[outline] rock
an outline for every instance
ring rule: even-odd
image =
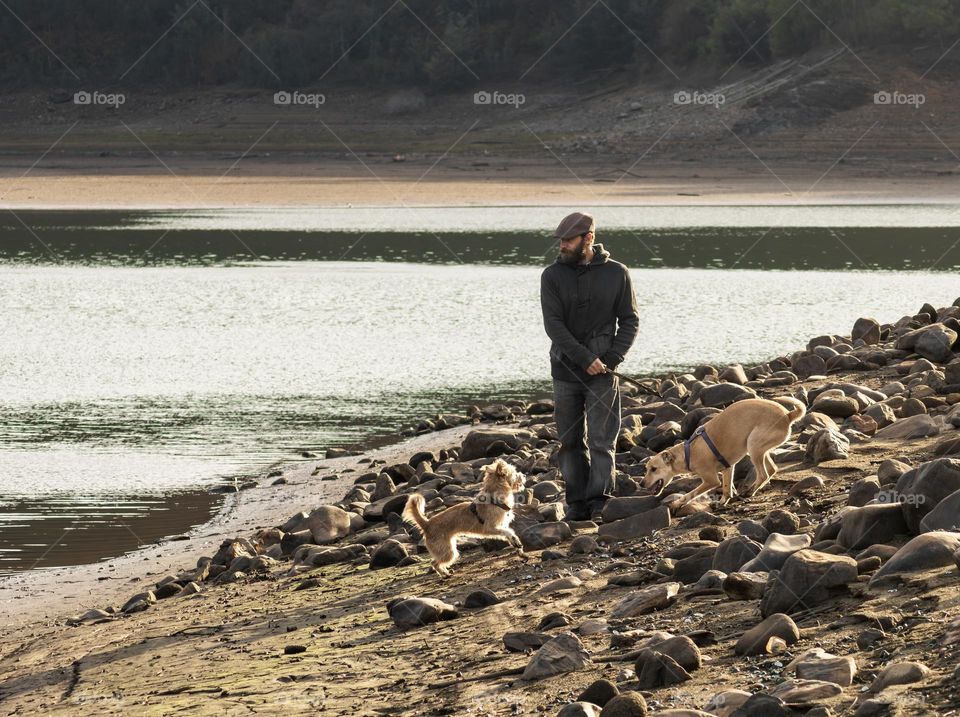
[[[731,600],[752,600],[761,598],[767,583],[768,577],[767,572],[736,572],[727,576],[723,581],[722,588],[724,592]]]
[[[602,519],[604,523],[608,523],[658,508],[660,503],[660,497],[651,495],[643,495],[641,496],[634,496],[614,497],[607,500],[604,504],[602,511]]]
[[[592,664],[589,655],[577,636],[569,632],[564,632],[553,638],[537,650],[528,663],[522,675],[522,679],[529,681],[538,680],[556,675],[584,669]]]
[[[80,615],[68,618],[65,623],[69,626],[77,626],[85,623],[96,624],[97,622],[115,619],[117,615],[108,611],[99,609],[91,609]]]
[[[435,622],[456,619],[460,615],[455,607],[437,599],[404,596],[392,599],[387,604],[387,612],[398,628],[404,630],[427,625]]]
[[[376,501],[396,494],[396,487],[390,475],[386,473],[380,473],[377,478],[375,489],[371,497],[371,501]]]
[[[367,555],[367,547],[359,544],[351,544],[337,547],[319,546],[301,546],[294,555],[294,563],[318,567],[345,562]]]
[[[608,623],[602,619],[587,619],[577,629],[577,633],[582,636],[587,636],[609,632],[610,630]]]
[[[939,531],[922,534],[914,538],[896,552],[871,579],[871,585],[892,574],[923,571],[953,565],[955,552],[960,549],[960,533]]]
[[[762,549],[761,544],[742,535],[729,538],[720,543],[715,553],[712,568],[728,574],[739,571],[741,567],[759,554]]]
[[[933,509],[923,517],[920,523],[920,530],[924,532],[943,531],[960,532],[960,488],[939,501]]]
[[[896,483],[896,493],[908,527],[915,533],[919,532],[922,519],[936,507],[939,502],[960,488],[960,460],[947,458],[939,458],[923,464],[903,474]]]
[[[858,338],[868,345],[874,345],[880,343],[881,331],[880,323],[875,319],[867,317],[857,319],[854,325],[851,334],[851,339],[855,342]]]
[[[848,438],[837,431],[827,428],[819,431],[810,438],[806,445],[806,459],[816,465],[828,461],[848,458],[849,454],[850,442]]]
[[[800,637],[799,629],[794,621],[787,614],[776,613],[770,615],[760,623],[743,634],[735,645],[735,653],[739,655],[755,655],[764,654],[770,638],[777,637],[785,641],[788,645],[796,643]]]
[[[733,364],[719,373],[718,377],[720,381],[725,381],[741,385],[746,384],[749,380],[745,371],[741,364]]]
[[[561,612],[551,612],[542,618],[536,629],[539,631],[554,629],[560,627],[565,627],[571,625],[571,620],[569,616]]]
[[[796,658],[786,666],[786,671],[793,670],[797,678],[830,682],[845,687],[852,685],[854,677],[857,673],[857,666],[853,657],[832,655],[821,648],[811,648]]]
[[[844,547],[853,550],[859,550],[874,544],[889,542],[899,535],[909,534],[909,530],[899,504],[885,502],[858,508],[851,508],[843,514],[840,532],[836,541]],[[880,493],[878,499],[886,493]]]
[[[878,429],[883,428],[897,421],[897,415],[890,406],[884,403],[875,403],[863,410],[861,415],[871,418],[875,423]]]
[[[604,679],[598,679],[589,685],[577,698],[577,702],[588,702],[601,707],[605,706],[612,698],[617,696],[620,692],[617,686],[608,680]]]
[[[688,672],[692,672],[699,669],[702,665],[702,656],[698,647],[689,636],[674,636],[663,641],[655,643],[649,646],[650,650],[670,657]],[[638,663],[636,671],[640,675],[642,665]]]
[[[485,607],[500,603],[500,598],[494,592],[487,588],[481,588],[470,593],[463,601],[463,607],[472,609]]]
[[[585,554],[591,554],[599,550],[599,545],[594,537],[588,535],[580,535],[572,540],[569,550],[570,555]]]
[[[853,558],[825,553],[809,549],[805,549],[795,553],[787,559],[781,571],[776,576],[772,575],[760,605],[762,615],[766,616],[776,613],[787,613],[797,610],[810,608],[820,604],[830,597],[831,592],[857,580],[857,563]]]
[[[811,543],[811,537],[805,534],[791,535],[782,535],[778,533],[772,533],[766,540],[763,547],[757,556],[740,567],[740,571],[746,573],[768,572],[780,569],[789,557],[800,550],[810,547]]]
[[[674,602],[681,587],[681,583],[673,582],[658,584],[641,589],[622,598],[611,612],[611,617],[616,618],[632,617],[645,614],[669,606]]]
[[[647,707],[644,697],[639,692],[633,691],[626,691],[609,700],[601,712],[601,717],[644,717],[648,714]]]
[[[557,714],[557,717],[599,717],[601,713],[600,709],[597,705],[584,701],[580,701],[566,704]]]
[[[157,600],[155,593],[149,590],[137,594],[128,599],[121,608],[121,612],[128,613],[139,612],[144,610],[151,605],[155,604]]]
[[[601,525],[598,531],[598,537],[610,541],[618,541],[647,536],[652,534],[658,530],[669,527],[671,517],[669,508],[664,505],[654,509],[625,518]]]
[[[549,582],[543,586],[538,590],[538,594],[548,595],[563,591],[572,590],[582,585],[582,580],[575,576],[570,576],[559,578]]]
[[[732,383],[719,383],[704,387],[700,392],[699,399],[703,406],[713,408],[724,408],[740,400],[757,397],[756,392],[751,389]]]
[[[789,490],[788,493],[791,497],[798,496],[808,493],[817,491],[823,488],[825,485],[823,478],[816,475],[810,475],[794,483]]]
[[[859,409],[859,405],[856,400],[843,394],[842,391],[837,390],[823,393],[819,395],[810,408],[815,411],[829,416],[833,418],[846,418],[858,413]]]
[[[906,440],[938,435],[942,429],[942,423],[926,414],[920,414],[901,419],[890,425],[877,431],[874,437],[875,440],[887,441],[894,440]]]
[[[774,686],[766,691],[769,695],[780,698],[786,705],[801,705],[816,704],[832,697],[842,694],[842,688],[835,683],[815,680],[795,679],[797,680],[787,680]]]
[[[715,715],[718,717],[729,717],[751,697],[751,693],[743,690],[731,689],[717,693],[711,697],[710,701],[705,705],[704,709],[707,713]]]
[[[567,540],[571,537],[572,533],[570,526],[566,522],[555,521],[535,524],[522,531],[519,536],[525,550],[540,550]]]
[[[875,694],[881,692],[888,687],[895,685],[916,683],[922,680],[929,674],[930,670],[923,663],[906,661],[889,664],[880,671],[869,687],[869,692]]]
[[[791,366],[794,372],[802,379],[806,379],[812,376],[821,376],[827,374],[827,365],[825,359],[813,353],[807,353],[794,357],[791,361]]]
[[[795,514],[789,511],[781,509],[774,509],[763,519],[762,524],[765,529],[770,533],[779,533],[783,535],[792,535],[796,533],[800,526],[800,520]]]
[[[538,632],[506,632],[503,637],[503,643],[507,650],[515,652],[525,652],[538,649],[551,640],[552,636],[546,633]]]
[[[306,528],[310,531],[314,544],[321,545],[336,541],[350,534],[351,522],[350,516],[347,512],[336,506],[327,505],[318,507],[309,514],[306,523]]]
[[[714,557],[716,550],[716,546],[703,548],[685,558],[678,560],[675,565],[672,577],[685,584],[697,582],[707,571],[711,570]]]
[[[638,686],[642,689],[652,689],[679,684],[692,678],[689,673],[672,658],[662,653],[649,649],[643,649],[637,658],[635,667]]]
[[[850,485],[847,505],[853,507],[861,507],[872,501],[876,497],[880,490],[880,484],[878,479],[874,477],[869,477],[855,481]]]
[[[925,358],[937,363],[947,363],[953,359],[954,355],[951,347],[956,343],[958,336],[957,332],[941,324],[933,324],[922,331],[915,342],[914,351]]]
[[[758,693],[751,696],[739,707],[733,712],[731,717],[794,717],[795,713],[786,707],[785,703],[777,697],[769,694]]]
[[[370,569],[379,569],[396,566],[405,558],[408,556],[405,546],[396,540],[392,539],[388,539],[379,545],[371,555],[370,564]]]
[[[533,496],[542,502],[550,502],[559,496],[562,491],[561,485],[553,481],[543,481],[533,486]]]
[[[472,430],[464,437],[459,454],[459,460],[465,462],[488,456],[487,452],[491,445],[499,441],[504,442],[511,452],[517,449],[524,443],[529,443],[536,440],[536,435],[526,430],[515,430],[503,428],[485,428]]]
[[[877,470],[877,476],[881,485],[885,485],[896,482],[903,474],[911,470],[911,465],[894,459],[885,459],[879,466]]]

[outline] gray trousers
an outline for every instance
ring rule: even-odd
[[[604,500],[612,495],[615,483],[615,447],[621,424],[621,400],[618,377],[608,374],[600,374],[583,383],[554,379],[555,419],[561,445],[558,457],[560,471],[565,482],[567,504],[571,505]]]

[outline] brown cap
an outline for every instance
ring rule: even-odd
[[[567,239],[582,235],[588,232],[593,232],[595,228],[594,218],[591,214],[575,212],[565,217],[560,223],[555,232],[555,238],[562,239]]]

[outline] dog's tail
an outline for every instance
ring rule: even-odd
[[[428,520],[424,512],[426,503],[423,495],[418,493],[413,493],[409,498],[402,513],[402,518],[406,521],[418,525],[421,530],[425,532],[428,524]]]
[[[806,412],[806,406],[797,398],[787,396],[785,397],[777,397],[772,399],[788,409],[787,417],[790,424],[791,424],[803,417]]]

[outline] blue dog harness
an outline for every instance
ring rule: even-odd
[[[702,437],[704,441],[722,466],[726,469],[730,468],[730,465],[717,448],[706,432],[706,425],[701,425],[695,431],[684,443],[684,455],[687,472],[691,471],[690,462],[691,445],[698,437]]]

